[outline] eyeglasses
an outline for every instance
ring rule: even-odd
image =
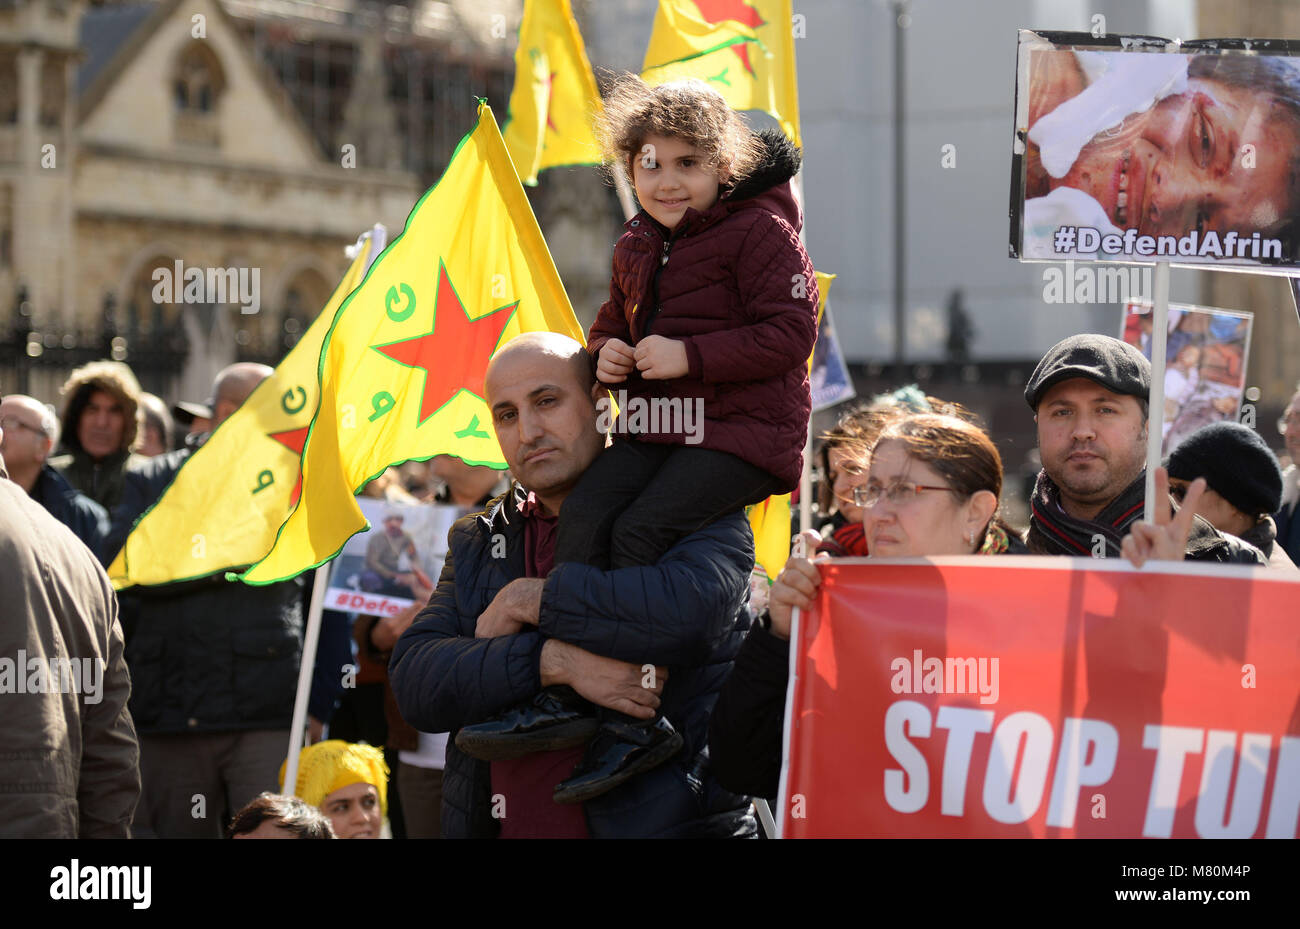
[[[1182,504],[1185,498],[1190,482],[1174,479],[1170,479],[1169,493],[1177,503]]]
[[[854,501],[859,507],[872,508],[884,497],[892,504],[899,507],[908,504],[924,491],[945,491],[952,492],[953,488],[941,486],[933,486],[907,482],[899,482],[886,487],[874,486],[856,487],[853,492]]]
[[[48,437],[46,432],[40,428],[32,426],[20,420],[12,418],[0,418],[0,431],[9,430],[20,428],[26,429],[42,437]]]

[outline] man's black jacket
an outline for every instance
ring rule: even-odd
[[[53,516],[72,530],[105,565],[103,548],[109,529],[109,517],[107,511],[92,499],[74,488],[59,472],[46,463],[39,473],[31,496]]]
[[[596,654],[634,663],[652,663],[669,668],[660,709],[685,738],[685,747],[676,758],[583,805],[592,837],[715,836],[754,835],[757,828],[746,799],[719,789],[702,757],[711,709],[749,625],[745,604],[754,557],[753,537],[743,513],[729,516],[681,541],[655,565],[604,572],[575,562],[556,566],[545,583],[538,629],[490,639],[474,639],[476,620],[506,583],[524,576],[523,488],[516,485],[481,512],[461,518],[450,531],[447,560],[430,602],[396,644],[390,665],[391,684],[404,720],[423,732],[453,732],[444,771],[442,823],[443,837],[495,837],[499,825],[491,816],[490,765],[461,753],[454,744],[455,731],[532,699],[541,689],[539,655],[546,637],[557,638]]]
[[[303,641],[302,580],[297,578],[263,587],[225,581],[224,571],[209,576],[155,587],[136,587],[120,592],[121,617],[132,684],[130,710],[138,732],[165,734],[260,729],[286,729],[290,726]],[[159,499],[194,450],[186,448],[150,459],[126,472],[121,504],[115,509],[105,557],[111,560],[120,549],[136,520]]]

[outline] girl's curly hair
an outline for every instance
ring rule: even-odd
[[[676,138],[694,146],[704,164],[715,169],[730,182],[736,182],[751,173],[763,157],[763,148],[757,137],[719,93],[697,79],[672,82],[650,87],[636,74],[626,73],[615,78],[604,101],[604,112],[597,120],[597,135],[606,158],[616,170],[622,170],[631,182],[633,159],[643,154],[644,139],[650,134]]]

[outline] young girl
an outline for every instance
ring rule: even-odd
[[[798,237],[802,216],[789,182],[799,168],[801,154],[778,130],[754,135],[719,94],[698,80],[649,87],[633,74],[621,78],[605,105],[604,137],[607,157],[630,178],[642,207],[615,246],[610,294],[588,336],[599,380],[613,390],[620,409],[612,444],[596,460],[566,499],[560,515],[555,562],[576,561],[608,569],[653,564],[679,540],[723,516],[797,486],[811,407],[807,363],[815,342],[818,292],[812,265]],[[648,722],[601,711],[601,726],[576,774],[557,788],[557,802],[583,802],[666,760],[680,749],[684,740],[663,717]]]

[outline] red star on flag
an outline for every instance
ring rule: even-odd
[[[417,426],[424,423],[464,389],[482,399],[487,361],[495,350],[518,302],[510,303],[471,321],[440,259],[432,330],[426,334],[378,346],[371,346],[390,359],[424,372],[424,384]]]
[[[707,22],[715,24],[730,20],[735,21],[754,29],[767,24],[757,10],[742,0],[695,0],[696,5]],[[749,42],[743,42],[730,47],[740,58],[746,71],[753,77],[754,72],[749,60]]]
[[[551,71],[546,80],[547,103],[546,112],[546,124],[549,129],[553,131],[558,131],[553,123],[551,115],[551,107],[553,91],[553,81],[558,72]]]
[[[299,428],[268,434],[269,437],[297,455],[300,460],[309,429],[308,425]],[[291,492],[290,507],[294,506],[300,497],[302,480],[301,462],[297,471],[297,479]]]

